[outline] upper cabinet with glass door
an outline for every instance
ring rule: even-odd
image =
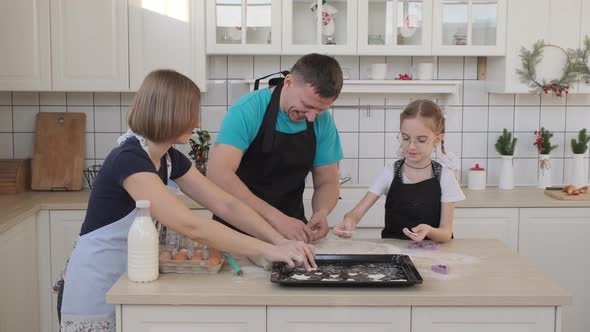
[[[334,55],[338,54],[353,55],[357,53],[357,0],[283,0],[283,37],[282,54],[303,54],[314,52]]]
[[[358,54],[363,55],[431,55],[432,9],[432,0],[361,0],[359,4],[358,37]]]
[[[281,54],[281,0],[207,0],[207,34],[207,53],[214,54]]]
[[[432,55],[462,55],[485,56],[500,56],[505,54],[505,41],[507,0],[434,0],[433,35]]]

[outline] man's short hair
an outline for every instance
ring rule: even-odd
[[[304,81],[304,83],[309,84],[320,97],[327,98],[337,98],[341,91],[343,82],[343,77],[341,68],[338,62],[332,57],[315,53],[308,54],[300,58],[291,69],[290,73]]]

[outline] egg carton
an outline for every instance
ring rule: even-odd
[[[223,256],[220,263],[214,266],[209,264],[206,260],[200,261],[196,261],[188,260],[184,261],[170,260],[159,260],[159,271],[162,273],[168,273],[191,274],[217,274],[220,270],[225,260]]]

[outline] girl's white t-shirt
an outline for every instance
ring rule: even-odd
[[[453,170],[443,165],[440,179],[441,193],[441,202],[456,202],[464,200],[465,196],[454,174]],[[369,189],[369,191],[379,196],[383,195],[387,195],[394,177],[394,163],[393,163],[386,166],[380,175],[376,179]],[[408,184],[412,183],[406,176],[402,174],[403,183]]]

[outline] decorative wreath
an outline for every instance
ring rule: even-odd
[[[575,63],[580,61],[572,62],[570,55],[562,48],[558,46],[550,44],[545,44],[543,40],[538,40],[533,46],[532,52],[524,47],[521,48],[520,56],[522,63],[522,68],[515,70],[521,82],[528,85],[532,89],[537,92],[552,93],[559,97],[568,94],[570,86],[577,78],[577,72]],[[540,82],[537,78],[536,67],[542,61],[543,55],[543,49],[546,47],[555,47],[562,51],[565,55],[567,60],[560,78],[547,81],[543,78]]]
[[[587,83],[585,84],[590,84],[590,69],[588,66],[588,60],[590,56],[590,38],[587,36],[585,36],[584,43],[584,47],[581,49],[569,50],[569,55],[572,60],[573,58],[573,62],[574,70],[579,74],[580,79]]]

